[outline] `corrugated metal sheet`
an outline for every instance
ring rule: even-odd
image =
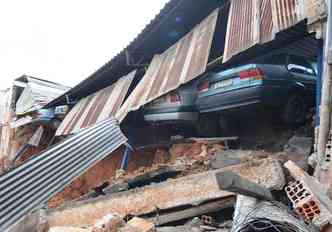
[[[13,84],[23,82],[22,84],[25,84],[24,90],[19,98],[16,103],[16,114],[20,115],[34,111],[40,109],[45,105],[54,99],[58,97],[71,88],[62,85],[44,80],[39,79],[27,76],[19,78]]]
[[[134,54],[136,58],[135,60],[142,64],[151,62],[152,56],[157,53],[166,49],[177,40],[178,36],[170,36],[170,33],[176,31],[177,35],[181,37],[189,31],[206,16],[215,9],[224,5],[229,0],[209,0],[205,1],[189,0],[169,0],[169,1],[154,18],[145,27],[127,47],[123,48],[121,52],[112,58],[112,59],[83,81],[65,93],[74,98],[81,98],[89,95],[92,93],[97,91],[105,86],[111,84],[124,74],[133,69],[133,67],[128,67],[126,63],[126,53]],[[54,100],[47,105],[46,108],[65,104],[67,96],[63,95],[62,96]]]
[[[12,225],[20,220],[26,215],[46,202],[54,195],[66,187],[71,182],[96,163],[104,158],[120,146],[126,142],[126,138],[122,133],[116,120],[112,119],[108,119],[80,132],[34,157],[15,169],[0,177],[0,231],[7,231]]]
[[[154,57],[144,77],[125,102],[119,111],[115,116],[121,121],[124,119],[128,112],[139,109],[143,105],[177,88],[181,85],[193,79],[205,71],[213,38],[219,10],[217,9],[206,18],[190,32],[162,54],[154,56]]]
[[[272,0],[261,0],[260,11],[260,43],[264,43],[269,41],[273,39],[273,33],[272,35],[273,29],[272,12],[271,5],[271,1],[274,1]]]
[[[274,39],[276,34],[295,25],[304,19],[309,19],[311,21],[324,15],[324,5],[321,0],[239,0],[232,0],[230,10],[226,38],[223,62],[227,62],[231,57],[257,44],[262,44],[270,41]]]
[[[230,7],[228,23],[226,37],[225,47],[223,61],[228,60],[231,56],[239,51],[242,51],[247,49],[255,44],[254,37],[254,32],[257,27],[254,22],[255,16],[254,7],[256,6],[253,2],[257,0],[233,0]]]
[[[72,134],[77,132],[82,129],[88,127],[108,118],[115,115],[118,110],[123,102],[125,97],[132,82],[136,74],[136,70],[118,80],[116,83],[93,94],[87,97],[80,100],[68,114],[63,121],[59,127],[56,132],[56,136]]]
[[[275,14],[275,18],[274,22],[275,32],[279,32],[280,31],[288,28],[294,25],[298,22],[299,22],[296,11],[296,0],[276,0],[278,1],[274,1],[270,2],[272,3],[273,14]]]

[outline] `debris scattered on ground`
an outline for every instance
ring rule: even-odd
[[[119,228],[124,226],[125,225],[125,221],[119,216],[115,214],[107,214],[107,215],[100,219],[96,221],[92,229],[92,232],[116,232],[120,229]]]
[[[46,209],[43,219],[39,218],[40,232],[51,227],[49,231],[78,232],[206,232],[213,232],[290,231],[311,232],[320,231],[327,232],[332,226],[332,204],[327,195],[327,190],[308,174],[308,161],[312,148],[312,138],[298,131],[294,133],[284,132],[282,138],[274,143],[270,142],[263,144],[264,149],[246,144],[253,149],[245,149],[239,145],[231,146],[225,143],[225,138],[193,138],[173,137],[167,145],[163,144],[136,149],[127,170],[119,170],[123,150],[119,151],[90,173],[81,177],[65,191],[60,204],[53,204],[53,209]],[[112,171],[104,171],[109,164]]]
[[[54,228],[50,228],[49,232],[91,232],[91,228],[86,228],[70,227],[52,227]]]
[[[311,137],[306,137],[294,135],[288,142],[284,147],[284,153],[286,153],[288,158],[293,161],[303,169],[307,170],[308,168],[308,159],[311,153],[312,148],[313,144],[313,141]]]

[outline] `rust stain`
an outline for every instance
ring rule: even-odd
[[[93,125],[114,115],[120,107],[136,74],[136,71],[134,71],[125,76],[119,79],[116,83],[97,92],[80,100],[68,114],[63,121],[56,132],[56,136],[72,134],[77,132],[82,129]]]
[[[250,1],[246,0],[232,0],[231,4],[227,29],[223,62],[228,61],[233,56],[238,54],[259,43],[260,44],[268,42],[274,39],[276,33],[291,27],[301,20],[297,13],[300,4],[295,1],[297,0],[255,0]],[[307,11],[310,13],[305,13],[303,18],[311,17],[312,11]],[[258,39],[253,38],[256,30],[258,33]],[[257,1],[260,3],[258,4],[253,4]],[[258,16],[258,23],[255,21]]]
[[[155,55],[145,75],[138,85],[131,94],[120,109],[116,117],[121,122],[126,116],[128,112],[133,111],[167,93],[178,88],[181,85],[197,77],[205,71],[209,56],[218,15],[218,10],[215,10],[191,31],[163,53],[159,55]]]

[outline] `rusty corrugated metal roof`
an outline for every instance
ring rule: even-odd
[[[226,38],[225,45],[224,55],[223,59],[224,61],[239,51],[242,51],[247,49],[255,44],[254,37],[254,32],[255,28],[254,21],[255,21],[254,12],[255,6],[252,1],[244,0],[233,0],[230,7]]]
[[[216,24],[219,10],[217,9],[206,18],[191,31],[161,55],[155,55],[145,75],[138,85],[131,94],[121,108],[116,116],[121,121],[124,119],[128,112],[136,110],[147,103],[177,88],[181,85],[193,79],[199,75],[205,72],[207,64]]]
[[[275,32],[279,32],[280,31],[288,28],[296,24],[299,20],[298,15],[297,17],[296,9],[297,5],[295,0],[279,0],[277,1],[272,1],[272,8],[274,12],[274,17],[276,17],[276,20],[274,20],[274,27],[276,27]]]
[[[128,52],[136,58],[142,64],[150,63],[153,55],[162,52],[193,28],[194,26],[215,9],[223,5],[229,1],[227,0],[210,0],[206,1],[188,0],[170,0],[165,6],[131,43],[118,54],[86,79],[58,98],[54,100],[44,107],[47,108],[63,104],[65,104],[67,95],[75,99],[79,99],[99,90],[113,83],[122,76],[134,69],[134,67],[126,65],[126,52]],[[177,35],[173,36],[173,32]]]
[[[310,19],[311,23],[315,19],[317,19],[324,16],[324,8],[322,4],[322,0],[258,0],[249,1],[245,0],[232,0],[230,10],[227,31],[224,54],[223,61],[225,63],[232,57],[240,53],[257,44],[267,43],[275,38],[276,34],[289,28],[297,24],[304,19]]]
[[[136,70],[118,80],[116,83],[80,100],[68,114],[63,121],[59,127],[56,132],[56,136],[72,134],[77,132],[82,129],[88,127],[108,118],[115,115],[115,114],[122,104],[130,86],[136,74]]]
[[[263,43],[267,42],[273,39],[272,31],[273,31],[272,11],[271,7],[271,1],[273,0],[263,0],[261,1],[260,10],[261,14],[260,15],[260,31],[261,29],[260,36],[260,42]]]

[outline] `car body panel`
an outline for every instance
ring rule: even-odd
[[[263,64],[255,63],[257,64],[248,64],[217,73],[213,73],[207,74],[199,80],[197,87],[207,82],[209,87],[203,91],[198,91],[198,95],[196,99],[196,105],[200,113],[223,111],[229,109],[239,108],[243,106],[254,105],[258,104],[264,107],[275,108],[280,108],[292,93],[297,92],[301,94],[309,105],[313,105],[315,92],[315,76],[306,74],[298,73],[289,70],[286,64],[285,65]],[[258,70],[263,76],[258,78],[258,80],[246,79],[247,78],[240,79],[241,73],[248,71],[249,70]]]
[[[144,116],[144,120],[148,122],[172,123],[187,122],[194,122],[198,120],[198,112],[195,105],[196,95],[196,84],[192,82],[182,86],[178,89],[157,99],[145,106],[143,110]],[[171,102],[169,97],[173,94],[178,94],[181,100],[177,102]]]

